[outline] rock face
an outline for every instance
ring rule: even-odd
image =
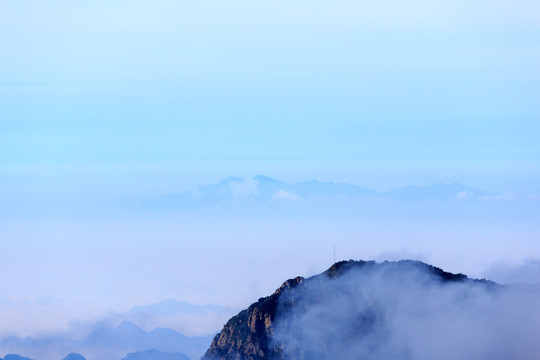
[[[220,333],[215,336],[209,349],[203,358],[209,360],[224,359],[228,360],[239,359],[281,359],[281,347],[270,346],[270,339],[272,336],[272,325],[276,315],[276,311],[280,295],[285,289],[294,288],[305,281],[301,276],[296,278],[286,281],[274,294],[268,297],[259,299],[257,303],[252,304],[247,310],[243,310],[237,315],[229,320]]]
[[[368,284],[371,278],[378,275],[383,282],[387,273],[398,274],[397,289],[400,282],[414,276],[414,281],[440,284],[453,283],[469,283],[484,287],[498,287],[495,283],[484,280],[472,280],[462,274],[452,274],[435,267],[416,261],[384,262],[380,263],[361,261],[343,261],[335,264],[322,274],[306,279],[299,277],[288,280],[270,296],[262,298],[229,320],[220,333],[216,335],[202,360],[248,360],[333,359],[332,355],[325,356],[319,355],[329,349],[336,343],[335,338],[350,338],[352,342],[356,342],[367,333],[373,333],[383,315],[377,305],[371,303]],[[316,305],[326,303],[337,308],[347,309],[340,316],[345,317],[334,327],[341,333],[337,334],[327,331],[321,336],[316,332],[315,340],[308,345],[314,349],[312,353],[302,342],[306,335],[302,333],[311,322],[324,325],[325,319],[329,314],[340,313],[331,309],[322,311]],[[353,274],[369,274],[363,278],[348,278]],[[364,289],[356,291],[356,283],[367,284]],[[351,301],[340,303],[334,301],[340,298],[351,298]],[[298,321],[304,321],[302,330],[298,326]],[[313,318],[306,317],[314,313]],[[355,359],[365,358],[359,355]],[[335,321],[329,318],[328,322]],[[330,323],[328,329],[332,329]]]

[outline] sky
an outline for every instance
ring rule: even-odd
[[[169,298],[241,308],[279,286],[286,278],[320,272],[331,264],[334,244],[339,258],[417,258],[452,271],[516,279],[521,264],[528,269],[540,258],[538,189],[540,177],[540,3],[531,0],[417,1],[225,1],[19,1],[0,1],[0,260],[8,270],[0,274],[0,297],[8,304],[53,297],[119,309]],[[313,180],[344,182],[384,191],[407,185],[457,182],[491,191],[510,202],[424,205],[372,201],[362,206],[338,201],[272,207],[261,204],[232,213],[226,205],[210,211],[167,212],[136,208],[125,205],[214,183],[233,175],[247,180],[261,173],[289,183]],[[32,321],[17,334],[33,334]]]

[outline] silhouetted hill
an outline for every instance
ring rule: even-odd
[[[85,343],[90,346],[110,346],[116,344],[122,344],[127,347],[130,348],[146,341],[146,332],[145,332],[134,324],[128,321],[124,321],[114,329],[104,328],[96,329],[87,336]]]
[[[445,359],[538,359],[540,348],[534,337],[540,325],[538,293],[520,293],[490,281],[471,279],[462,274],[454,274],[418,261],[407,261],[376,263],[372,261],[343,261],[335,264],[322,274],[305,279],[300,277],[288,280],[270,296],[262,298],[229,320],[213,341],[203,360],[272,360],[389,359],[408,360],[440,358],[439,354],[446,351]],[[534,307],[528,320],[518,328],[509,315],[521,311],[527,311],[530,306]],[[518,341],[523,345],[523,351],[516,351],[513,342]],[[478,330],[483,332],[481,341],[474,340]],[[512,334],[503,341],[495,341],[508,332]],[[499,350],[506,355],[500,357],[493,357]]]
[[[63,360],[87,360],[83,356],[77,353],[71,353],[67,355]]]
[[[98,346],[107,348],[128,349],[133,349],[136,351],[142,351],[148,349],[157,349],[164,352],[180,352],[194,359],[200,354],[202,349],[209,343],[209,337],[189,337],[167,328],[157,328],[149,332],[144,331],[129,321],[124,321],[120,325],[113,329],[107,328],[98,329],[89,334],[84,342],[86,347]]]
[[[122,360],[191,360],[183,354],[179,353],[167,353],[158,351],[151,349],[152,350],[141,351],[143,352],[130,353],[125,356]]]
[[[4,360],[33,360],[33,359],[22,356],[15,354],[8,354],[4,356]]]

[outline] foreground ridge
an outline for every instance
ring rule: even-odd
[[[321,274],[308,278],[298,277],[285,281],[272,295],[262,298],[230,319],[215,337],[202,360],[249,360],[320,359],[333,358],[330,353],[325,354],[336,340],[332,338],[337,336],[341,340],[364,338],[374,330],[386,315],[377,305],[368,291],[374,285],[373,278],[392,284],[399,292],[406,291],[405,285],[410,281],[431,288],[448,284],[462,284],[494,290],[501,287],[492,281],[471,279],[465,275],[446,272],[439,268],[418,261],[406,260],[395,262],[356,261],[350,260],[337,262]],[[297,327],[306,317],[315,314],[306,323],[316,327],[325,321],[324,316],[340,313],[330,308],[327,313],[321,313],[319,306],[323,304],[335,305],[335,299],[345,299],[343,306],[347,307],[353,304],[353,309],[345,311],[348,317],[356,318],[351,329],[345,329],[340,324],[336,327],[342,334],[326,334],[327,330],[322,332],[324,340],[321,344],[309,344],[321,348],[312,354],[302,344],[304,327]]]

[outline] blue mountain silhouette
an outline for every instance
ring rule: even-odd
[[[150,200],[147,205],[175,209],[213,206],[220,203],[249,201],[254,202],[265,202],[277,199],[331,199],[335,198],[354,199],[376,198],[410,202],[431,200],[438,201],[471,200],[492,196],[497,194],[457,183],[450,184],[436,183],[426,186],[407,185],[390,191],[382,192],[352,184],[335,182],[320,182],[316,180],[289,184],[264,175],[258,175],[250,179],[244,179],[236,177],[230,177],[217,183],[198,187],[184,192],[167,194]]]

